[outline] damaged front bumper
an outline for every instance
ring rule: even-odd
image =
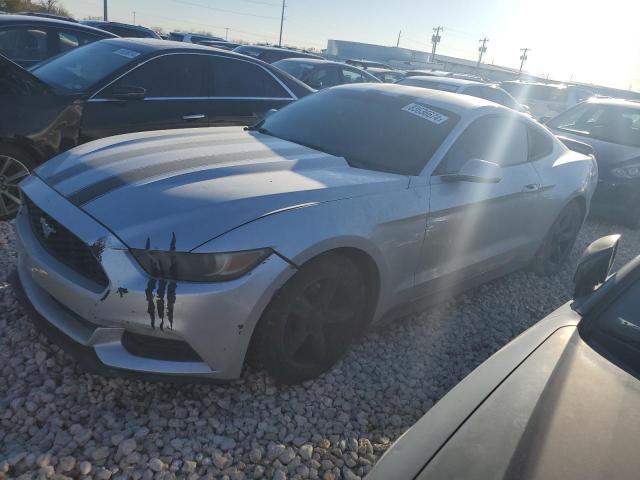
[[[34,221],[27,208],[22,209],[16,220],[18,247],[17,273],[24,295],[39,317],[64,337],[67,350],[79,357],[85,366],[104,367],[104,373],[133,372],[143,378],[170,377],[195,377],[224,380],[236,378],[240,375],[252,333],[264,309],[273,295],[296,270],[278,255],[272,255],[245,276],[228,282],[202,283],[152,281],[131,255],[128,249],[113,233],[62,197],[35,176],[21,184],[24,193],[46,218]],[[105,276],[105,284],[98,284],[73,265],[55,256],[42,238],[43,233],[34,231],[41,223],[51,236],[56,228],[68,231],[95,252]]]

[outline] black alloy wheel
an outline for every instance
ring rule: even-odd
[[[565,207],[555,221],[548,233],[534,261],[533,266],[534,270],[538,273],[547,275],[555,273],[561,269],[568,259],[575,242],[583,221],[582,208],[574,201]]]
[[[21,180],[27,177],[30,172],[28,167],[18,159],[8,155],[0,154],[0,220],[8,220],[15,217],[21,203],[21,195],[18,186]]]
[[[281,383],[296,383],[316,376],[330,368],[344,353],[355,337],[363,330],[367,309],[367,288],[362,274],[355,263],[347,256],[331,253],[312,260],[301,268],[289,281],[274,298],[264,314],[256,330],[253,347],[258,364],[265,369]]]

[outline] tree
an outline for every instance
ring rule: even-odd
[[[37,4],[32,0],[0,0],[0,11],[4,11],[9,13],[22,12],[40,12],[49,13],[62,16],[71,17],[70,13],[65,8],[60,5],[58,0],[40,0]]]

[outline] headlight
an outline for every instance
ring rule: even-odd
[[[145,271],[152,277],[179,281],[202,282],[215,282],[235,279],[250,271],[271,254],[273,250],[267,249],[222,253],[194,253],[136,249],[130,249],[133,255]]]
[[[612,174],[618,178],[625,179],[640,178],[640,164],[632,164],[634,165],[629,165],[612,169]]]

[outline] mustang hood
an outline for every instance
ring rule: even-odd
[[[352,168],[343,159],[254,131],[245,131],[240,127],[161,131],[124,135],[91,142],[56,157],[35,171],[47,184],[109,228],[131,248],[144,248],[148,238],[152,249],[167,249],[174,233],[177,251],[189,251],[209,240],[252,220],[287,209],[407,187],[409,177]]]

